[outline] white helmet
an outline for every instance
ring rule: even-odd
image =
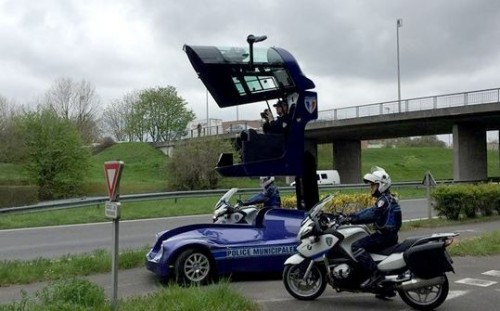
[[[378,184],[378,191],[381,193],[385,192],[386,190],[390,188],[391,184],[391,179],[389,175],[383,168],[376,166],[371,168],[371,173],[369,173],[364,175],[363,180],[366,183],[373,183]]]
[[[271,176],[265,176],[261,177],[260,178],[260,184],[263,189],[265,189],[271,184],[274,182],[275,178]]]

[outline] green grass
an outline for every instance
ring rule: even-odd
[[[453,179],[453,150],[448,148],[424,147],[408,147],[404,148],[362,149],[362,172],[368,172],[372,166],[377,165],[385,168],[392,178],[393,182],[411,181],[422,180],[427,170],[433,174],[435,179]],[[333,161],[332,151],[333,153],[332,144],[318,145],[318,169],[331,169]],[[490,150],[487,153],[488,169],[488,177],[500,176],[499,161],[498,151]]]
[[[444,218],[440,218],[412,221],[403,223],[402,230],[408,231],[413,230],[424,228],[436,228],[453,226],[465,224],[481,223],[491,221],[495,221],[500,220],[500,215],[494,215],[490,216],[479,216],[475,218],[468,218],[461,220],[449,220]]]
[[[496,255],[500,254],[500,231],[493,232],[482,235],[475,237],[469,239],[459,240],[452,244],[448,249],[452,256],[489,256]]]
[[[166,165],[168,158],[159,150],[146,143],[136,143],[133,142],[116,144],[93,156],[86,181],[85,191],[90,195],[106,195],[105,177],[103,166],[105,161],[123,161],[125,165],[120,184],[120,189],[123,194],[130,193],[140,193],[166,191],[168,182],[168,175],[166,171]]]
[[[213,311],[223,310],[232,311],[254,311],[259,310],[258,305],[236,292],[226,280],[208,286],[183,288],[176,285],[169,286],[147,295],[117,300],[117,309],[123,311],[142,311],[177,310],[196,311],[200,310]],[[27,310],[48,311],[56,310],[61,311],[90,310],[97,311],[112,310],[111,302],[105,296],[104,289],[89,281],[75,278],[70,278],[52,283],[38,291],[31,297],[24,293],[21,300],[8,304],[0,305],[0,310],[9,311],[23,311]]]
[[[67,209],[40,211],[28,213],[7,214],[0,217],[0,229],[6,229],[47,226],[86,223],[110,221],[105,216],[104,205],[97,205]],[[197,198],[174,199],[136,202],[126,202],[122,203],[121,216],[121,220],[141,219],[187,215],[208,214],[213,212],[213,208],[220,197],[201,197]]]
[[[104,217],[104,205],[95,205],[68,209],[37,211],[26,213],[8,213],[0,217],[0,229],[8,229],[63,225],[99,222],[106,222],[110,220]],[[135,202],[122,202],[121,217],[122,220],[142,219],[164,217],[206,214],[211,214],[216,203],[220,198],[220,196],[211,196],[207,197],[171,199],[147,201]],[[397,188],[396,191],[400,199],[420,198],[425,196],[425,189],[409,188]],[[362,193],[366,193],[367,190],[343,190],[334,192],[351,194]],[[232,200],[247,198],[250,194],[241,195],[239,198],[237,193]],[[287,193],[282,193],[282,198],[294,195],[289,192]],[[333,191],[322,191],[321,195],[331,194]]]
[[[111,254],[105,250],[99,249],[87,254],[75,255],[67,255],[55,259],[39,258],[32,260],[25,261],[19,260],[4,260],[0,262],[0,287],[15,284],[27,284],[35,282],[58,280],[64,278],[76,276],[84,276],[92,274],[110,272],[111,270]],[[128,269],[138,267],[144,265],[144,257],[150,247],[146,246],[138,249],[122,251],[119,256],[119,269]]]
[[[103,167],[104,162],[117,160],[124,161],[125,165],[120,188],[122,194],[143,193],[168,191],[168,173],[166,169],[168,159],[164,154],[147,143],[135,143],[115,144],[92,157],[88,175],[85,181],[84,191],[88,196],[107,195]],[[362,172],[368,172],[372,166],[377,165],[384,167],[390,174],[394,182],[422,180],[426,171],[430,171],[436,179],[452,179],[453,171],[453,149],[439,148],[414,147],[412,148],[394,148],[366,149],[362,150]],[[0,185],[27,184],[27,176],[22,167],[18,165],[0,163]],[[250,187],[258,187],[258,178],[235,178],[221,177],[219,184],[219,189],[235,187],[245,188]],[[331,144],[318,145],[318,169],[331,169],[333,161],[333,150]],[[500,176],[498,151],[488,151],[488,177]],[[284,180],[280,180],[281,185],[285,185]]]

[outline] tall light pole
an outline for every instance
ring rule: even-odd
[[[397,32],[397,64],[398,84],[398,99],[399,113],[401,113],[401,96],[400,77],[400,65],[399,46],[399,28],[403,26],[403,20],[401,19],[397,19],[397,28],[396,26]]]

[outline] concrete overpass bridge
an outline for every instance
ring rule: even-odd
[[[333,143],[333,168],[338,170],[341,177],[342,183],[359,183],[361,176],[361,140],[368,140],[427,135],[453,134],[453,177],[455,181],[474,181],[487,179],[487,152],[486,131],[500,130],[500,88],[417,98],[359,106],[320,111],[317,120],[308,124],[306,128],[306,147],[317,155],[317,144]]]

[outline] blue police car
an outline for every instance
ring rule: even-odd
[[[158,233],[155,243],[146,256],[146,267],[164,280],[172,280],[182,284],[206,284],[216,279],[220,276],[241,273],[263,273],[282,272],[286,258],[295,253],[295,248],[298,242],[296,237],[301,222],[305,215],[304,211],[276,208],[278,209],[261,209],[258,213],[253,224],[218,224],[214,223],[187,225]]]

